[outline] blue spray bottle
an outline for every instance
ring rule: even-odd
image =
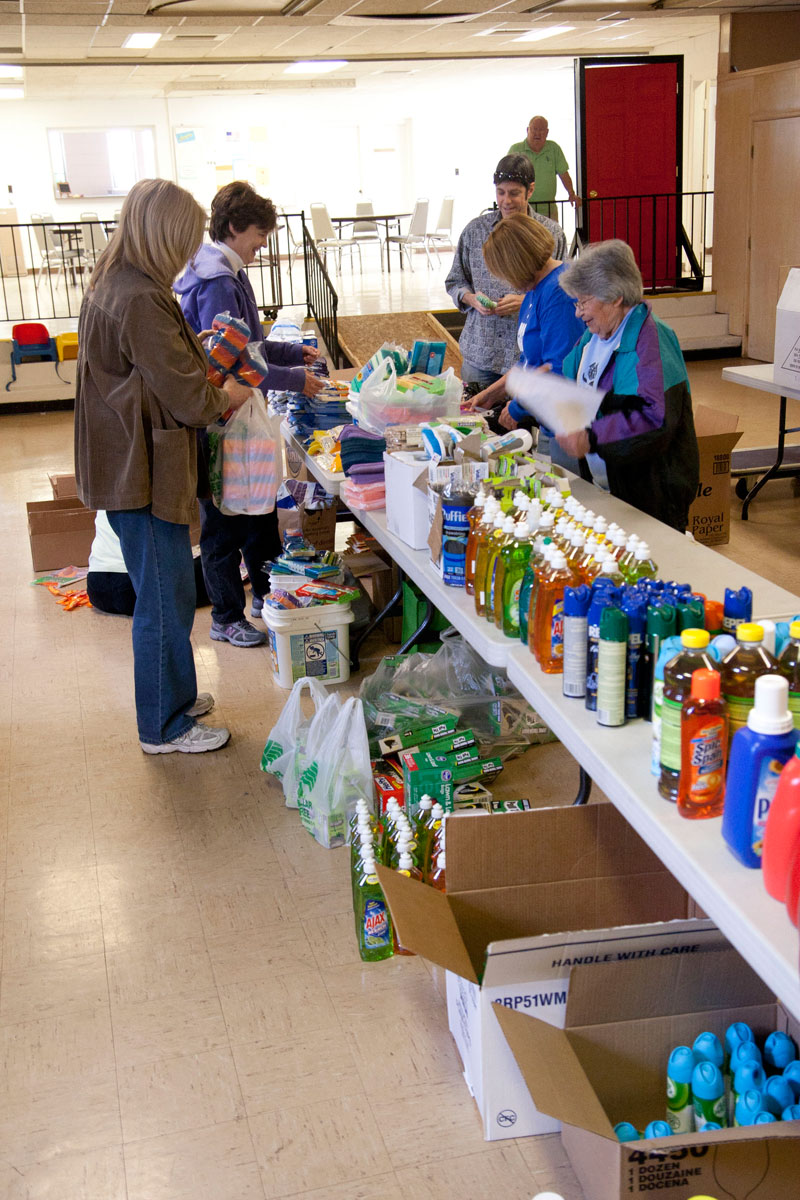
[[[763,1062],[768,1074],[781,1074],[790,1063],[797,1059],[797,1048],[793,1039],[787,1034],[781,1031],[775,1031],[768,1036],[764,1045]]]
[[[638,1130],[629,1122],[624,1121],[614,1125],[614,1131],[619,1141],[624,1142],[639,1140],[641,1136]]]
[[[768,1077],[763,1093],[763,1109],[772,1113],[779,1117],[785,1108],[793,1104],[794,1100],[793,1090],[788,1080],[779,1075]]]
[[[800,1121],[800,1105],[794,1104],[784,1109],[781,1115],[782,1121],[796,1120]]]
[[[754,1124],[757,1116],[762,1110],[762,1092],[757,1089],[748,1089],[739,1096],[736,1102],[734,1114],[734,1127],[748,1126]]]
[[[646,1127],[643,1133],[643,1139],[659,1138],[673,1135],[673,1130],[666,1121],[657,1119],[650,1122]]]
[[[644,715],[641,708],[643,693],[648,690],[642,687],[642,679],[645,666],[643,654],[646,631],[646,620],[647,606],[645,596],[638,589],[629,592],[623,599],[621,607],[628,620],[628,629],[626,677],[625,712],[627,720]]]
[[[601,579],[596,581],[588,612],[587,661],[585,707],[592,712],[597,710],[597,668],[599,648],[599,637],[600,617],[603,609],[611,605],[618,605],[620,590],[611,583]]]
[[[761,868],[765,824],[782,769],[794,753],[799,734],[794,728],[793,714],[788,710],[788,681],[780,675],[771,674],[758,677],[755,683],[755,704],[748,714],[746,727],[736,731],[732,740],[728,770],[722,828],[723,837],[736,858],[747,867]]]
[[[698,1035],[693,1044],[692,1048],[697,1062],[706,1061],[711,1062],[722,1071],[724,1066],[724,1053],[722,1045],[718,1037],[713,1032],[707,1031]]]
[[[752,591],[746,587],[742,587],[738,591],[729,588],[725,588],[723,616],[723,627],[726,632],[733,633],[739,624],[752,621]]]
[[[800,1103],[800,1060],[795,1060],[786,1065],[783,1071],[783,1077],[787,1079],[792,1087],[796,1102]]]
[[[588,614],[592,596],[592,590],[586,583],[575,588],[567,587],[564,593],[563,622],[563,668],[562,687],[563,695],[567,697],[584,697],[586,692],[588,631]]]

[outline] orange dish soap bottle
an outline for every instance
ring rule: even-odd
[[[690,697],[683,703],[681,718],[681,766],[677,804],[680,815],[691,819],[710,818],[722,815],[725,795],[725,768],[728,734],[727,706],[721,697],[720,676],[717,671],[703,668],[693,671]]]
[[[563,551],[553,551],[551,569],[542,577],[536,603],[535,630],[536,657],[544,673],[561,673],[563,669],[563,608],[565,587],[575,587],[579,580],[568,566]]]

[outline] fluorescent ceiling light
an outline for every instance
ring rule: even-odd
[[[137,32],[129,35],[123,42],[123,48],[134,49],[149,49],[155,46],[161,37],[161,33],[147,32]]]
[[[478,31],[468,36],[473,36],[482,37],[489,36],[499,31],[500,27],[493,27]]]
[[[14,100],[23,99],[25,94],[23,87],[0,87],[0,100]]]
[[[21,80],[23,77],[23,68],[20,66],[8,64],[0,64],[0,79],[14,79]]]
[[[298,61],[291,63],[285,67],[284,73],[309,74],[319,74],[331,72],[349,64],[346,60],[316,60],[314,61]]]
[[[533,42],[543,40],[566,33],[573,31],[577,27],[566,25],[556,25],[530,31],[512,40],[522,42]]]

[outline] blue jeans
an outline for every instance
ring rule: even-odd
[[[223,626],[244,619],[245,595],[240,572],[240,563],[243,557],[255,597],[262,598],[269,590],[269,574],[265,566],[266,561],[275,557],[281,550],[277,511],[261,516],[225,516],[210,499],[200,499],[202,522],[200,544],[203,571],[207,592],[212,605],[212,619]]]
[[[109,523],[120,540],[124,561],[136,594],[132,625],[136,714],[140,741],[157,745],[175,738],[193,726],[194,720],[186,715],[197,698],[197,681],[190,637],[194,619],[196,596],[189,527],[161,520],[153,516],[149,506],[135,510],[108,511]]]
[[[461,373],[461,378],[463,383],[475,383],[480,384],[482,389],[497,381],[502,377],[501,373],[479,367],[463,359]]]

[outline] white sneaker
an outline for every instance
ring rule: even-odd
[[[188,731],[169,741],[159,744],[155,744],[140,742],[141,749],[148,754],[163,754],[175,752],[190,753],[200,753],[217,750],[226,745],[230,738],[230,730],[223,728],[215,728],[196,722]]]
[[[213,709],[215,703],[214,698],[210,693],[198,693],[194,705],[185,714],[191,718],[198,718],[207,714]]]

